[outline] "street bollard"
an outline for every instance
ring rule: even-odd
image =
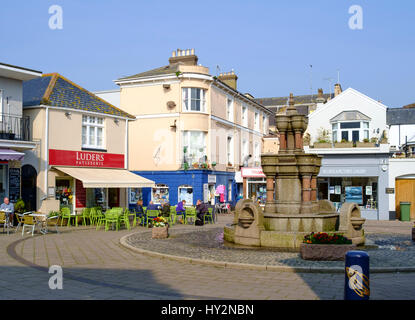
[[[344,296],[344,300],[369,300],[370,294],[369,271],[369,256],[365,251],[347,251],[345,258],[345,279]]]

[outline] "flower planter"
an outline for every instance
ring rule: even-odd
[[[335,148],[353,148],[353,142],[345,142],[341,143],[336,143],[334,144]]]
[[[168,237],[169,236],[168,232],[168,228],[167,226],[165,227],[153,227],[152,230],[152,238],[155,239],[164,239]]]
[[[313,146],[315,148],[332,148],[332,144],[330,143],[314,143]]]
[[[311,244],[301,243],[300,248],[300,255],[302,259],[307,260],[335,261],[345,260],[345,255],[348,251],[356,249],[356,245],[352,244],[345,244],[341,245],[335,244]]]
[[[369,148],[376,147],[375,143],[365,142],[356,142],[356,147],[363,148]]]

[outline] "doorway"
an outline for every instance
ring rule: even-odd
[[[37,179],[37,174],[36,170],[33,166],[29,165],[23,165],[21,171],[21,185],[22,199],[25,204],[25,211],[36,211],[37,189],[36,183]]]

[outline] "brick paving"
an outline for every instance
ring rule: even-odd
[[[87,227],[70,228],[62,227],[59,234],[38,235],[33,237],[26,235],[22,238],[21,233],[5,234],[0,233],[0,299],[262,299],[343,299],[344,274],[295,273],[291,272],[242,270],[237,270],[205,265],[193,264],[146,256],[132,251],[120,245],[119,240],[122,236],[135,232],[148,231],[144,228],[138,226],[132,230],[110,231],[106,232]],[[371,274],[371,299],[415,299],[415,273]],[[50,290],[48,284],[49,278],[48,267],[55,264],[63,267],[63,290]],[[381,223],[373,226],[378,233],[380,229],[390,232],[387,224]],[[403,234],[408,226],[397,223],[394,228]],[[230,216],[219,216],[219,224],[229,223]],[[189,229],[195,226],[174,226],[178,229]],[[370,233],[372,226],[368,225],[366,229]],[[213,228],[216,226],[205,226],[201,228]]]

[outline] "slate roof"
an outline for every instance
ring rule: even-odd
[[[272,106],[277,106],[288,105],[289,96],[284,96],[286,97],[280,97],[258,98],[254,99],[261,104],[267,107]],[[304,95],[294,96],[295,105],[296,104],[311,104],[315,103],[317,98],[317,94],[313,95]],[[333,98],[335,94],[323,94],[324,99],[326,100],[329,98]]]
[[[144,72],[129,76],[121,78],[120,77],[117,81],[127,80],[139,78],[144,77],[159,76],[169,74],[175,74],[178,70],[179,72],[179,65],[181,64],[180,62],[174,64],[161,67],[150,70]]]
[[[386,117],[387,125],[411,124],[415,124],[415,109],[413,108],[388,108],[387,111]]]
[[[23,108],[31,106],[44,105],[94,112],[111,115],[135,119],[135,117],[123,111],[69,80],[57,73],[50,74],[46,74],[39,78],[23,82]]]

